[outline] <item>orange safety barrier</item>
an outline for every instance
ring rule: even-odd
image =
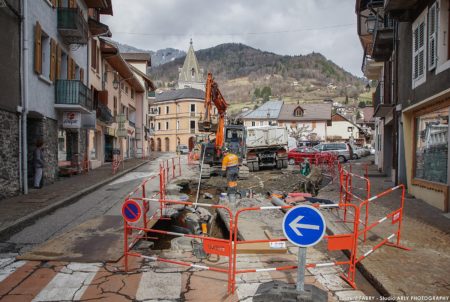
[[[356,263],[360,262],[373,252],[378,249],[384,245],[386,245],[406,250],[412,250],[404,246],[400,245],[401,233],[401,229],[403,218],[403,214],[405,198],[405,185],[398,185],[372,197],[367,199],[359,205],[360,209],[365,206],[367,207],[368,204],[387,195],[392,194],[397,190],[401,190],[400,207],[390,212],[386,215],[380,219],[366,226],[362,232],[360,231],[358,232],[358,236],[362,233],[366,236],[367,232],[373,229],[385,221],[391,219],[391,225],[397,225],[396,231],[384,239],[362,255],[356,259]],[[395,237],[397,242],[393,243],[389,241]]]
[[[233,254],[231,253],[232,245],[232,233],[231,231],[228,239],[217,238],[204,235],[187,234],[162,230],[146,227],[141,227],[128,223],[124,220],[124,261],[125,271],[128,271],[128,256],[139,257],[155,261],[170,263],[178,265],[213,271],[227,274],[228,278],[228,292],[232,291],[231,287],[232,267],[232,258]],[[132,243],[140,239],[149,239],[148,233],[186,237],[200,240],[203,244],[206,253],[224,256],[229,258],[228,267],[198,265],[192,262],[178,261],[155,256],[148,256],[132,251],[132,244],[128,244],[129,237],[132,237]],[[227,207],[220,205],[196,203],[172,200],[137,198],[130,199],[139,202],[158,202],[166,207],[172,205],[182,205],[194,208],[203,207],[226,210],[229,216],[229,227],[233,230],[233,218],[232,211]],[[156,210],[148,219],[154,219],[158,213]],[[138,235],[133,238],[132,235],[133,231],[138,231]],[[165,212],[160,218],[171,219],[164,216]],[[144,237],[141,233],[145,233]]]
[[[355,279],[356,273],[356,265],[357,237],[359,221],[359,207],[353,204],[312,204],[315,208],[323,209],[346,210],[350,208],[354,211],[353,232],[343,234],[329,235],[323,236],[328,243],[327,247],[329,251],[340,250],[348,250],[350,254],[348,261],[337,261],[325,263],[307,263],[306,268],[315,268],[344,265],[348,267],[347,272],[340,276],[355,289],[356,287]],[[233,269],[231,289],[233,294],[236,286],[236,276],[239,274],[272,271],[280,271],[297,269],[297,265],[292,265],[276,267],[253,268],[249,269],[245,268],[241,269],[237,268],[237,249],[240,244],[270,243],[277,242],[287,242],[286,238],[263,239],[253,240],[239,240],[238,235],[239,221],[240,215],[246,212],[256,211],[277,210],[289,209],[294,206],[264,206],[260,207],[243,208],[238,210],[235,215],[234,220],[235,224],[234,228],[233,247]]]
[[[371,186],[370,181],[367,177],[361,176],[357,174],[352,172],[352,167],[353,166],[349,165],[349,170],[345,169],[343,165],[339,165],[339,169],[340,175],[339,179],[340,181],[340,198],[339,202],[342,204],[352,203],[354,201],[357,203],[361,203],[370,198],[371,196]],[[368,202],[365,206],[365,211],[361,213],[360,217],[360,222],[366,227],[368,225],[369,211],[369,206]],[[367,239],[366,232],[364,234],[364,243]],[[346,212],[344,212],[344,222],[347,217]],[[364,213],[364,217],[362,217],[362,213]],[[364,222],[361,220],[364,219]]]
[[[118,169],[119,169],[121,164],[124,169],[124,162],[122,157],[118,155],[113,155],[112,169],[112,173],[115,174],[117,173]]]

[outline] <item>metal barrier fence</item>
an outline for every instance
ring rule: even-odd
[[[232,273],[233,253],[231,253],[233,241],[232,238],[233,232],[229,232],[229,238],[227,239],[212,237],[204,235],[187,234],[156,229],[148,227],[141,227],[130,224],[125,221],[124,224],[124,262],[125,270],[128,271],[128,256],[139,257],[155,261],[170,263],[183,266],[192,267],[199,269],[208,270],[227,274],[228,278],[228,292],[232,292],[231,283]],[[138,231],[138,235],[130,238],[132,242],[145,238],[150,238],[146,235],[142,237],[142,232],[146,234],[151,233],[181,237],[185,237],[201,240],[206,253],[219,255],[229,257],[228,267],[218,267],[199,265],[192,262],[181,261],[177,261],[156,256],[148,256],[135,252],[131,252],[132,244],[128,244],[129,238],[132,234],[133,230]],[[164,205],[164,209],[171,205],[182,205],[187,208],[195,209],[201,207],[226,210],[229,216],[229,226],[231,231],[233,228],[233,218],[232,211],[227,206],[200,203],[196,203],[173,200],[168,200],[145,198],[134,198],[130,200],[141,202],[145,208],[144,202],[158,202]],[[155,212],[152,217],[157,213]],[[163,212],[163,218],[165,213]]]
[[[338,204],[312,204],[312,206],[324,210],[343,210],[349,207],[354,211],[353,232],[341,234],[323,236],[327,243],[327,248],[329,251],[340,250],[348,250],[350,254],[349,261],[337,261],[325,263],[307,263],[305,267],[312,268],[317,268],[343,265],[348,266],[347,272],[340,276],[355,289],[356,287],[355,281],[356,267],[357,233],[359,222],[359,207],[352,204],[346,204],[342,205]],[[237,266],[237,250],[239,245],[246,244],[268,243],[279,242],[284,242],[288,241],[285,237],[269,239],[247,240],[239,240],[238,235],[239,221],[240,215],[246,212],[289,209],[294,206],[264,206],[260,207],[243,208],[238,210],[235,215],[234,221],[233,252],[233,265],[232,282],[231,286],[233,294],[236,286],[236,277],[238,274],[273,271],[280,271],[297,269],[297,265],[292,265],[276,267],[253,268],[249,269],[248,268],[240,269]]]
[[[234,216],[231,208],[221,205],[197,203],[175,200],[166,200],[166,185],[169,180],[177,177],[177,171],[181,172],[181,161],[174,158],[161,163],[159,173],[145,180],[132,192],[127,196],[126,201],[132,201],[140,203],[143,210],[142,226],[138,222],[128,223],[124,218],[124,258],[125,270],[128,270],[128,257],[131,256],[178,265],[213,271],[228,274],[228,293],[234,293],[236,289],[236,281],[237,275],[249,273],[292,270],[297,269],[297,265],[289,265],[274,267],[250,268],[239,268],[237,263],[238,255],[238,247],[243,244],[249,244],[283,242],[288,240],[283,237],[277,238],[250,240],[238,240],[239,221],[244,213],[259,211],[290,209],[295,206],[268,206],[244,208],[237,210]],[[410,250],[400,244],[404,205],[405,187],[401,185],[394,187],[374,196],[370,196],[370,181],[367,176],[361,176],[338,164],[340,187],[340,199],[338,204],[311,204],[316,208],[333,213],[340,217],[342,212],[344,219],[333,222],[344,222],[345,233],[324,236],[328,251],[348,251],[348,260],[323,263],[307,263],[306,268],[317,268],[335,266],[344,266],[344,273],[340,276],[355,289],[356,265],[382,246],[386,245],[408,250]],[[172,219],[167,216],[167,210],[173,205],[182,205],[188,208],[204,207],[224,210],[228,213],[229,237],[225,239],[196,234],[187,234],[156,229],[149,225],[150,220]],[[213,254],[228,257],[227,266],[208,266],[196,264],[192,262],[181,261],[155,256],[144,255],[132,250],[135,243],[141,239],[156,239],[148,234],[170,235],[180,237],[186,237],[202,241],[204,250],[208,254]],[[369,204],[385,196],[392,194],[396,190],[401,190],[400,206],[383,217],[373,222],[369,212]],[[389,219],[396,227],[396,231],[377,243],[367,251],[358,256],[360,252],[360,241],[366,242],[368,232]],[[146,196],[146,183],[154,181],[159,178],[159,191],[149,197]],[[361,187],[357,188],[361,183],[365,185],[366,191]],[[156,203],[160,206],[152,207],[150,203]],[[360,217],[364,212],[364,222]],[[390,241],[396,236],[395,243]]]

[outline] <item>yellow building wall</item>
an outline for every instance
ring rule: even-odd
[[[177,144],[184,144],[189,146],[189,138],[195,138],[195,134],[201,134],[198,130],[198,123],[200,116],[204,116],[204,101],[200,100],[193,100],[186,99],[174,101],[158,102],[150,107],[154,110],[160,109],[160,115],[155,116],[150,122],[155,130],[155,134],[151,136],[154,146],[154,150],[158,152],[158,142],[160,142],[162,152],[175,152]],[[191,131],[190,126],[191,121],[195,121],[195,127],[194,131]],[[195,112],[191,112],[191,104],[195,104]],[[168,129],[166,129],[166,123],[168,123]],[[160,123],[160,127],[158,130],[158,123]],[[179,122],[177,129],[177,121]]]

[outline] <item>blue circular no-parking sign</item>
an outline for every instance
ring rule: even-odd
[[[122,207],[122,215],[125,220],[130,223],[132,223],[138,221],[141,217],[142,213],[140,205],[135,201],[130,199],[126,201],[125,201]]]
[[[308,247],[317,244],[323,237],[325,233],[326,227],[325,219],[319,210],[309,205],[300,205],[290,209],[285,215],[283,221],[283,231],[287,239],[293,244],[300,247]]]

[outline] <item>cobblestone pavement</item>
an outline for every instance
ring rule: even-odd
[[[378,285],[378,289],[388,295],[393,296],[437,295],[450,296],[450,280],[449,276],[450,268],[450,220],[439,210],[421,200],[413,198],[407,194],[405,199],[404,214],[400,244],[412,249],[411,251],[407,251],[388,246],[384,246],[374,252],[361,262],[363,268]],[[399,207],[401,198],[401,190],[396,190],[381,198],[375,200],[369,204],[369,225],[381,219]],[[359,256],[368,251],[383,239],[387,237],[396,230],[389,217],[367,233],[367,243],[360,242]],[[390,188],[394,187],[394,183],[387,177],[370,177],[372,197]],[[326,187],[320,192],[319,197],[337,201],[339,197],[338,183],[334,183]],[[353,172],[363,175],[363,166],[353,165]],[[363,187],[363,182],[355,180],[354,187]],[[373,164],[369,169],[369,175],[376,174]],[[364,197],[363,189],[359,192],[355,191],[359,196]],[[364,213],[361,218],[365,219]],[[358,203],[354,198],[353,202]]]

